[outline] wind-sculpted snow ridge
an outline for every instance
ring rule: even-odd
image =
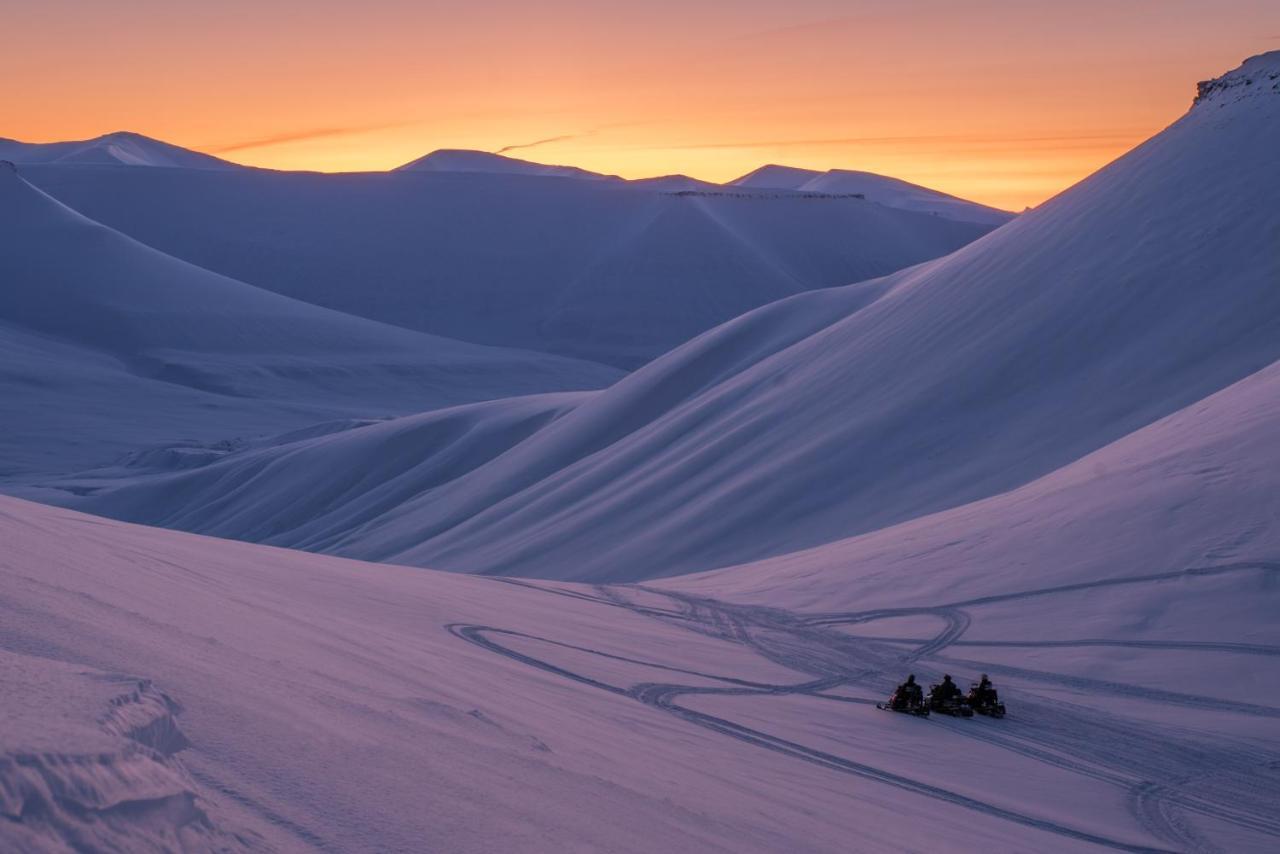
[[[382,416],[525,393],[601,387],[618,376],[618,371],[596,364],[543,354],[469,344],[368,321],[279,296],[171,258],[77,214],[8,170],[0,170],[0,313],[1,387],[6,400],[6,428],[0,436],[0,474],[66,469],[81,461],[102,464],[123,451],[165,439],[211,439],[294,428],[335,417]]]
[[[331,309],[454,339],[554,353],[632,369],[711,328],[766,303],[807,290],[846,284],[882,275],[946,254],[986,234],[992,227],[897,210],[853,198],[790,193],[687,195],[685,182],[586,181],[515,173],[428,171],[335,175],[242,170],[231,172],[38,166],[22,170],[34,184],[83,214],[163,252],[246,283]]]
[[[225,170],[246,168],[213,156],[189,150],[130,132],[114,132],[90,140],[48,143],[25,143],[14,140],[0,138],[0,158],[24,164],[86,164]]]
[[[1158,136],[1050,202],[944,259],[859,285],[804,294],[759,309],[708,333],[618,382],[476,469],[404,501],[342,539],[345,555],[463,571],[605,581],[630,581],[728,566],[818,546],[1000,494],[1034,482],[1280,360],[1280,207],[1275,204],[1280,168],[1269,141],[1280,112],[1280,98],[1243,98],[1217,110],[1198,107]],[[191,506],[210,507],[217,485],[192,474],[122,492],[119,506],[109,491],[85,504],[96,512],[152,522],[169,519],[167,492],[200,482]],[[183,525],[246,537],[225,513],[187,513]]]
[[[263,850],[263,841],[252,833],[232,831],[211,818],[209,801],[174,755],[189,746],[176,721],[179,705],[147,681],[132,681],[117,675],[86,670],[42,658],[0,650],[0,671],[4,676],[4,726],[0,737],[0,847],[15,851],[163,851],[218,852]]]

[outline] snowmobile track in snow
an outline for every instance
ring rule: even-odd
[[[649,586],[599,586],[593,593],[505,577],[495,581],[626,610],[750,649],[765,660],[811,677],[791,684],[769,684],[627,657],[498,627],[451,624],[447,630],[463,640],[532,668],[644,703],[711,732],[824,767],[1062,836],[1119,850],[1157,850],[1033,816],[801,744],[679,703],[681,696],[797,696],[853,704],[875,704],[875,699],[830,692],[841,687],[863,688],[878,697],[889,691],[904,668],[917,662],[929,670],[954,665],[1090,694],[1266,718],[1280,717],[1278,708],[950,657],[962,647],[975,654],[984,648],[1114,646],[1140,650],[1171,650],[1273,656],[1280,648],[1253,644],[1092,639],[1049,641],[963,641],[972,621],[970,610],[997,603],[1124,585],[1149,584],[1243,572],[1276,572],[1280,563],[1258,562],[1199,568],[1031,590],[931,606],[803,615],[767,607],[733,604]],[[1280,822],[1272,818],[1271,780],[1280,776],[1280,755],[1226,736],[1209,746],[1184,731],[1153,732],[1149,724],[1067,701],[1029,695],[1019,696],[1013,717],[994,725],[955,720],[922,722],[1119,790],[1136,824],[1175,851],[1216,851],[1189,817],[1199,816],[1280,840]],[[624,686],[611,684],[498,642],[503,635],[640,666],[720,682],[715,686],[644,682]],[[847,633],[837,629],[894,617],[935,617],[942,625],[934,637],[882,638]],[[1212,788],[1191,784],[1213,776]]]
[[[682,694],[815,694],[843,681],[839,679],[822,680],[790,686],[780,685],[723,689],[693,687],[688,685],[643,683],[624,689],[503,646],[486,636],[490,634],[510,635],[533,640],[544,640],[531,635],[488,626],[454,624],[447,627],[452,634],[491,652],[564,678],[619,695],[630,697],[717,733],[838,771],[892,786],[1037,829],[1118,850],[1137,852],[1156,852],[1164,849],[1132,845],[989,804],[951,791],[801,745],[722,718],[683,707],[673,701]],[[606,653],[599,653],[611,658],[618,658]]]

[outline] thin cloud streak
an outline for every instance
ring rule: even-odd
[[[510,151],[533,148],[558,142],[590,136],[593,132],[560,135],[537,140],[531,142],[508,145],[498,149],[494,153],[500,155]]]
[[[205,152],[218,154],[267,147],[279,144],[348,135],[407,126],[414,122],[397,122],[382,124],[356,126],[321,128],[285,133],[227,144],[204,147]]]
[[[655,124],[655,120],[644,120],[642,121],[632,121],[616,122],[597,126],[585,131],[558,135],[524,143],[513,144],[502,147],[492,153],[503,154],[510,151],[527,149],[570,140],[593,137],[605,131],[623,128],[631,128]]]

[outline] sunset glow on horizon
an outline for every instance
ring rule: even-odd
[[[792,3],[694,0],[607,5],[561,0],[531,6],[504,0],[470,5],[379,0],[359,5],[329,0],[195,4],[144,0],[112,5],[63,0],[13,7],[0,0],[6,20],[0,136],[35,142],[88,138],[126,129],[252,166],[325,171],[387,170],[438,148],[471,148],[631,177],[678,173],[713,181],[729,180],[768,162],[818,169],[847,168],[887,174],[1009,210],[1039,203],[1174,121],[1189,105],[1196,81],[1222,73],[1250,55],[1280,47],[1280,5],[1253,0],[1203,4],[1184,0],[1076,3],[801,0]]]

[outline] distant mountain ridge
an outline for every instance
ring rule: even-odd
[[[723,185],[679,174],[669,174],[630,180],[573,166],[540,163],[491,152],[467,149],[439,149],[388,171],[541,177],[605,182],[650,189],[659,192],[715,192],[719,190],[770,190],[831,195],[861,195],[878,204],[910,211],[928,213],[964,222],[996,226],[1008,221],[1014,214],[886,176],[866,172],[838,169],[827,172],[769,164]],[[238,170],[251,168],[132,132],[118,131],[88,140],[44,143],[29,143],[0,137],[0,160],[32,165],[89,164],[225,170]]]
[[[835,169],[824,172],[801,168],[768,164],[730,182],[727,186],[756,189],[788,190],[829,194],[859,194],[871,201],[890,207],[942,216],[956,220],[995,226],[1003,224],[1014,217],[1013,213],[973,202],[895,178],[863,171]]]
[[[598,173],[572,166],[548,165],[478,150],[460,149],[440,149],[398,167],[391,171],[410,172],[445,172],[530,175],[534,176],[572,178],[584,180],[621,181],[621,177]]]
[[[78,212],[175,257],[250,284],[340,311],[434,334],[496,346],[516,346],[633,368],[710,328],[765,303],[816,287],[830,287],[879,276],[946,254],[984,235],[992,227],[895,209],[856,198],[776,192],[743,193],[675,181],[660,184],[438,170],[334,175],[252,169],[229,171],[54,166],[25,166],[26,178]]]
[[[228,170],[249,168],[213,156],[160,141],[137,133],[122,131],[106,134],[89,140],[43,143],[28,143],[0,137],[0,159],[20,164],[85,164]]]

